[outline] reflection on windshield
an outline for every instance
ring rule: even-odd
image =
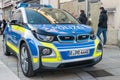
[[[40,10],[38,12],[42,14],[45,18],[49,19],[51,23],[57,23],[55,19],[49,15],[44,12]]]
[[[66,23],[64,24],[68,23],[73,24],[78,24],[78,21],[75,19],[69,14],[63,10],[55,9],[41,9],[43,10],[38,10],[38,12],[42,14],[44,16],[49,20],[51,21],[49,22],[56,23]]]
[[[68,13],[66,11],[58,9],[50,9],[47,8],[43,9],[27,9],[26,11],[27,13],[28,23],[35,24],[51,24],[49,23],[54,24],[79,24],[79,22],[73,17]]]

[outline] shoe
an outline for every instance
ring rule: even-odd
[[[103,48],[106,48],[108,46],[104,45],[103,44]]]

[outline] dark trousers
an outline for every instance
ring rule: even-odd
[[[106,28],[102,28],[98,27],[97,35],[100,40],[102,41],[101,37],[100,36],[102,32],[103,38],[103,44],[106,45],[107,37],[106,32],[107,34],[107,29]]]

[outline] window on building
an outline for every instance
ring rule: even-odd
[[[115,28],[115,13],[113,12],[108,12],[108,24],[109,28]]]

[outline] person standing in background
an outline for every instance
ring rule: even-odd
[[[107,20],[108,22],[107,10],[104,9],[104,7],[100,7],[101,12],[100,13],[99,19],[98,28],[97,35],[101,41],[102,41],[100,36],[102,32],[103,36],[103,43],[104,47],[105,47],[107,40],[107,34],[106,36],[107,30]]]
[[[87,18],[85,13],[84,10],[80,10],[80,14],[81,13],[79,17],[80,18],[78,18],[82,25],[83,24],[87,24]]]
[[[2,22],[0,19],[0,27],[1,29]]]
[[[2,26],[1,24],[2,27],[1,34],[3,34],[5,28],[7,24],[7,23],[5,19],[2,20]]]
[[[0,31],[2,28],[2,21],[0,19]]]

